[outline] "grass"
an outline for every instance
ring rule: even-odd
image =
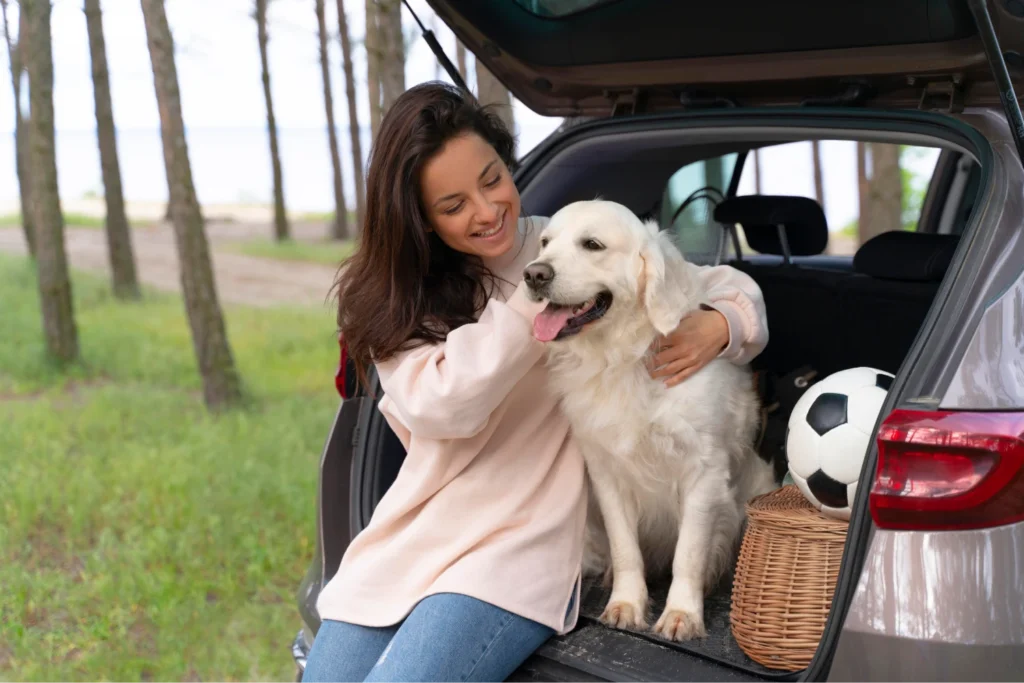
[[[288,240],[281,242],[270,240],[252,240],[229,245],[230,250],[246,255],[279,260],[307,262],[330,265],[337,265],[352,253],[355,243],[330,241],[310,242]]]
[[[34,272],[26,259],[0,255],[0,301],[4,301],[4,334],[0,336],[0,456],[0,680],[290,680],[295,674],[288,647],[299,625],[294,596],[314,549],[316,469],[320,451],[337,404],[332,382],[337,350],[329,311],[226,307],[230,341],[246,387],[247,406],[214,416],[205,411],[182,304],[178,297],[147,292],[142,304],[115,302],[102,279],[74,274],[75,309],[83,361],[61,372],[44,359]]]
[[[66,212],[64,216],[65,225],[73,227],[105,228],[105,216],[96,216],[72,212]],[[7,227],[20,227],[22,222],[22,217],[20,213],[0,215],[0,228]],[[131,225],[135,228],[135,223]]]

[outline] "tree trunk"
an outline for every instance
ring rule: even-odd
[[[757,148],[752,151],[753,170],[755,189],[755,195],[762,195],[762,186],[760,162],[759,151]]]
[[[868,155],[868,143],[856,142],[857,160],[858,219],[857,226],[859,244],[863,244],[865,240],[873,234],[871,226],[871,213],[869,209],[869,194]]]
[[[467,56],[465,46],[456,38],[456,48],[457,68],[459,73],[468,86],[467,63]]]
[[[237,403],[241,396],[240,380],[235,367],[217,294],[208,243],[192,178],[182,115],[173,41],[162,0],[141,0],[161,124],[161,131],[176,245],[181,269],[181,279],[185,305],[202,380],[206,405],[212,409]]]
[[[328,53],[327,32],[325,16],[325,0],[316,0],[315,9],[317,14],[320,49],[320,56],[330,153],[333,170],[333,186],[335,198],[335,216],[332,225],[331,235],[334,239],[343,240],[349,237],[347,208],[343,188],[342,170],[338,146],[331,87]]]
[[[899,162],[899,145],[884,143],[870,143],[871,171],[868,182],[867,209],[870,218],[865,227],[859,230],[862,244],[868,239],[878,234],[902,229],[902,186]]]
[[[482,105],[491,105],[507,127],[510,132],[515,133],[515,127],[510,93],[501,82],[497,80],[483,64],[478,60],[476,65],[478,98]]]
[[[366,26],[364,43],[367,63],[367,81],[371,135],[371,141],[375,141],[382,117],[381,101],[381,77],[382,59],[378,26],[379,20],[379,12],[376,0],[365,0],[365,22]]]
[[[387,112],[395,101],[405,90],[405,60],[404,37],[402,27],[401,0],[377,0],[378,12],[378,34],[380,53],[380,70],[381,108],[382,115]]]
[[[22,230],[30,256],[36,258],[35,232],[32,217],[30,194],[30,171],[28,167],[28,123],[22,118],[21,97],[21,79],[28,32],[24,12],[19,12],[19,29],[17,46],[11,38],[7,12],[8,4],[7,0],[0,0],[2,8],[5,38],[8,52],[14,99],[14,114],[15,129],[14,136],[16,159],[16,172],[19,185]]]
[[[106,207],[106,232],[112,276],[112,285],[115,296],[122,299],[137,299],[140,295],[128,221],[125,208],[116,142],[116,131],[113,116],[108,68],[106,59],[100,0],[85,0],[84,4],[90,47],[98,141]]]
[[[356,95],[356,86],[352,58],[352,48],[344,5],[344,0],[337,0],[337,9],[340,39],[342,48],[343,68],[346,81],[346,94],[348,105],[350,138],[353,164],[353,175],[356,198],[356,231],[360,230],[364,219],[365,211],[365,187],[363,159]]]
[[[823,178],[820,141],[812,140],[812,156],[815,191],[815,198],[824,211],[825,207],[825,198]]]
[[[32,210],[37,239],[36,248],[37,268],[44,332],[48,353],[55,360],[64,363],[76,360],[79,355],[77,331],[74,319],[72,292],[65,251],[63,218],[59,194],[55,150],[53,91],[53,69],[50,26],[51,7],[49,0],[21,0],[21,11],[25,13],[28,32],[28,49],[25,57],[28,68],[31,106],[30,135],[30,165],[32,177]]]
[[[262,82],[266,108],[273,177],[274,211],[274,227],[275,237],[278,241],[287,240],[290,236],[288,220],[285,206],[282,171],[270,81],[268,51],[267,10],[268,0],[256,0],[256,18],[258,29],[258,38],[262,72]]]

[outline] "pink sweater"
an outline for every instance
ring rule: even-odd
[[[532,320],[542,307],[527,300],[523,287],[504,286],[488,303],[476,322],[453,330],[442,344],[419,346],[377,366],[384,393],[379,408],[409,453],[395,481],[378,505],[368,526],[351,542],[336,574],[319,595],[317,608],[321,618],[382,627],[400,622],[424,596],[450,592],[472,596],[565,633],[576,625],[578,607],[567,614],[570,597],[579,583],[586,504],[585,466],[554,396],[547,388],[542,344],[532,337]],[[730,341],[722,356],[743,364],[759,353],[767,343],[764,303],[758,286],[744,273],[728,267],[701,268],[711,303],[729,321]],[[495,273],[515,284],[521,283],[523,267],[536,257],[538,235],[547,218],[520,219],[520,247],[490,266]]]

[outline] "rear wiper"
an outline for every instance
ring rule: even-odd
[[[1024,165],[1024,119],[1010,76],[987,5],[986,0],[968,0],[968,4],[973,16],[981,38],[991,70],[993,74],[1022,165]]]

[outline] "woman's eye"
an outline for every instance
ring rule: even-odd
[[[501,175],[499,174],[494,178],[486,183],[485,187],[493,187],[497,185],[501,179]]]
[[[453,215],[459,212],[464,204],[460,203],[454,206],[444,210],[443,213],[449,215]]]
[[[582,242],[583,248],[590,251],[599,251],[605,249],[604,245],[593,239],[587,239]]]

